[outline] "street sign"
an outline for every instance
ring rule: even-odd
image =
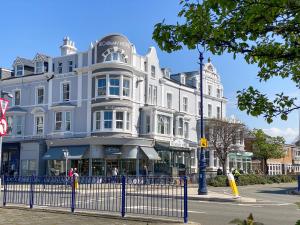
[[[207,146],[208,148],[208,143],[206,138],[201,138],[200,141],[200,147],[206,148]]]
[[[0,123],[0,137],[5,136],[7,132],[8,126],[6,119],[6,116],[5,116],[9,101],[3,98],[0,98],[0,107],[1,111],[0,112],[1,112]]]

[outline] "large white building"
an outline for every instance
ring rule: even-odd
[[[26,175],[31,174],[44,174],[57,175],[65,172],[65,163],[63,150],[69,150],[69,167],[77,167],[82,175],[110,175],[112,167],[117,167],[121,173],[134,175],[143,173],[143,169],[146,165],[150,174],[159,175],[164,174],[175,175],[196,173],[197,169],[197,120],[199,120],[199,71],[171,74],[170,70],[160,67],[159,61],[155,48],[151,47],[146,55],[139,55],[134,46],[125,36],[118,34],[111,34],[90,45],[86,51],[77,51],[74,42],[67,37],[63,39],[60,56],[52,57],[37,53],[33,59],[15,58],[12,70],[1,69],[1,90],[12,92],[14,96],[7,114],[7,118],[10,126],[9,133],[4,139],[2,161],[2,173]],[[204,65],[204,118],[225,118],[227,100],[223,97],[223,87],[219,75],[210,61]],[[214,151],[210,150],[208,162],[210,168],[216,169],[218,165],[214,161]]]

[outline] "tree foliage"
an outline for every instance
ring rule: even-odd
[[[200,44],[213,54],[220,55],[226,52],[232,53],[234,58],[239,54],[243,56],[245,60],[248,64],[255,64],[259,66],[259,71],[257,75],[260,81],[267,81],[273,77],[290,78],[299,89],[300,85],[300,0],[204,0],[200,1],[192,0],[181,0],[180,3],[182,7],[178,15],[184,22],[173,25],[169,25],[164,22],[156,24],[153,34],[154,39],[162,50],[169,52],[180,50],[185,46],[190,49],[196,49]],[[292,97],[287,96],[283,93],[278,93],[274,99],[270,99],[267,95],[250,86],[249,88],[238,91],[238,105],[240,109],[253,116],[263,115],[270,124],[275,116],[280,116],[282,120],[286,120],[289,112],[300,107],[296,104],[296,99]]]
[[[272,158],[275,159],[284,157],[283,144],[284,146],[285,141],[283,137],[279,137],[279,136],[275,137],[271,137],[266,134],[260,129],[252,131],[255,138],[253,145],[253,151],[254,157],[255,157],[264,161],[265,171],[266,174],[268,174],[267,160]]]
[[[238,143],[241,138],[243,138],[244,131],[245,127],[242,123],[236,121],[232,121],[216,119],[210,119],[206,121],[206,135],[209,141],[209,146],[213,149],[214,149],[223,169],[223,174],[225,174],[226,170],[226,163],[227,157],[230,151],[235,150],[236,146],[237,147],[236,143]]]

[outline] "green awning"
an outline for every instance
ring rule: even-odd
[[[160,160],[160,158],[158,154],[154,148],[152,147],[140,147],[140,148],[150,161],[151,160]]]
[[[71,147],[50,147],[43,157],[43,159],[48,160],[63,160],[65,159],[63,150],[66,149],[69,151],[68,159],[82,159],[89,146],[73,146]]]

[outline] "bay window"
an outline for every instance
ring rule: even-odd
[[[187,140],[189,137],[189,124],[190,123],[186,122],[184,124],[184,136]]]
[[[123,129],[123,112],[116,112],[116,128],[119,129]]]
[[[100,130],[101,128],[101,113],[102,112],[98,111],[96,112],[95,113],[95,128],[93,129],[97,130]]]
[[[113,95],[119,95],[120,93],[120,81],[119,76],[117,76],[111,75],[109,78],[109,86],[110,84],[109,91],[110,93],[108,94]]]
[[[62,112],[56,112],[55,115],[55,130],[59,131],[62,130]]]
[[[65,112],[65,129],[66,131],[70,131],[71,129],[71,112]]]
[[[123,79],[123,96],[129,97],[130,95],[130,80],[128,79]]]
[[[158,133],[161,134],[170,134],[170,117],[169,117],[162,115],[158,115]]]
[[[130,113],[128,112],[126,112],[126,129],[129,130],[130,130]]]
[[[111,129],[112,127],[112,115],[113,115],[112,111],[105,111],[104,114],[104,128],[107,129]]]
[[[102,76],[98,78],[97,77],[96,84],[96,94],[95,92],[96,97],[116,96],[119,96],[130,97],[130,94],[131,82],[130,78],[125,76],[119,75],[110,75],[106,76]]]
[[[179,118],[178,121],[178,135],[182,136],[183,134],[183,118]]]
[[[7,133],[7,135],[9,135],[13,134],[13,116],[7,116],[6,118],[8,126]]]
[[[98,96],[102,96],[106,95],[106,78],[100,78],[102,79],[98,79]]]
[[[16,131],[15,135],[19,136],[22,135],[23,131],[22,133],[23,129],[23,116],[15,116],[16,124],[15,122]]]

